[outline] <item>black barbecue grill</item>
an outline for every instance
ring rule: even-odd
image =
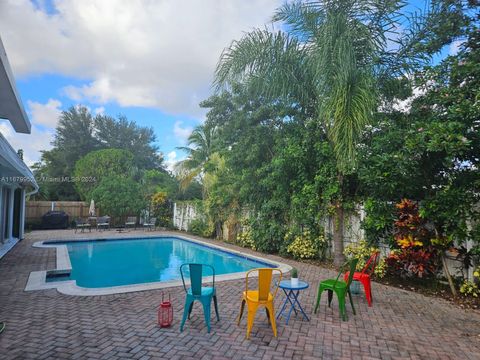
[[[69,216],[63,211],[48,211],[47,213],[42,216],[42,229],[64,229],[68,228],[69,222]]]

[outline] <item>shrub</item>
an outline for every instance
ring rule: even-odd
[[[254,250],[256,250],[256,246],[252,236],[252,231],[249,225],[243,225],[242,227],[242,231],[237,235],[237,239],[239,243],[240,246],[253,249]]]
[[[397,218],[394,224],[394,236],[397,246],[403,248],[415,247],[417,246],[421,247],[430,245],[430,240],[435,237],[433,235],[427,226],[426,222],[427,221],[420,216],[418,205],[417,203],[407,199],[403,199],[400,203],[396,204],[397,212]]]
[[[359,259],[355,270],[359,271],[363,270],[368,260],[373,253],[379,251],[379,249],[368,245],[367,241],[361,239],[360,241],[348,244],[344,250],[344,255],[349,259]],[[385,275],[386,268],[386,264],[385,259],[380,259],[375,269],[374,274],[380,278]]]
[[[418,204],[409,200],[405,199],[396,205],[397,211],[397,219],[394,224],[394,231],[395,245],[400,249],[394,249],[386,260],[388,268],[387,271],[391,275],[403,277],[417,277],[422,278],[435,275],[438,269],[437,254],[437,250],[431,245],[434,235],[428,227],[426,220],[421,217],[419,213]]]
[[[277,253],[280,249],[285,232],[285,226],[281,223],[276,220],[260,214],[258,217],[251,221],[251,230],[252,238],[255,244],[256,249],[260,251],[271,253]]]
[[[461,286],[460,289],[460,293],[461,293],[466,297],[471,297],[478,298],[480,294],[480,289],[478,285],[477,286],[476,281],[480,280],[480,267],[479,267],[474,271],[473,276],[473,281],[471,281],[465,280]]]
[[[126,216],[134,214],[139,214],[141,210],[145,208],[146,203],[142,195],[142,188],[137,182],[132,179],[123,177],[113,176],[102,180],[99,186],[94,189],[91,196],[96,200],[98,207],[102,209],[102,214],[107,214],[114,217],[119,224],[120,220]]]
[[[377,278],[382,278],[385,276],[387,269],[387,265],[386,258],[380,258],[380,259],[377,264],[374,272],[375,276],[379,277]]]
[[[406,277],[417,277],[422,278],[432,276],[436,273],[438,267],[435,256],[435,251],[433,248],[417,249],[411,247],[405,248],[393,250],[386,260],[388,269],[387,270],[388,273],[395,276]]]
[[[168,198],[166,192],[156,192],[151,198],[151,202],[153,213],[157,219],[159,226],[166,227],[172,227],[173,210],[171,201]]]
[[[474,282],[465,280],[461,286],[460,289],[460,293],[467,297],[473,297],[477,298],[480,294],[480,290],[479,288]]]
[[[344,255],[349,259],[358,259],[358,262],[356,268],[357,271],[361,271],[365,266],[368,259],[374,251],[378,251],[378,249],[374,247],[369,247],[365,240],[360,240],[357,242],[353,242],[347,245],[344,250]]]
[[[190,223],[189,230],[192,234],[199,236],[206,237],[212,237],[214,233],[214,229],[213,224],[211,224],[200,218],[196,219],[195,219]]]
[[[307,229],[300,234],[294,235],[292,231],[288,231],[285,236],[285,241],[289,241],[293,236],[293,240],[287,248],[287,253],[291,254],[295,259],[310,259],[319,257],[319,250],[326,242],[324,235],[312,236],[310,231]]]
[[[80,181],[75,182],[75,186],[82,199],[88,201],[93,197],[92,192],[101,184],[103,180],[115,177],[120,178],[133,178],[135,171],[134,155],[129,151],[121,149],[103,149],[101,150],[93,151],[78,160],[75,164],[74,176]]]

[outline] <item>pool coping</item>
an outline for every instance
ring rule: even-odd
[[[40,248],[56,248],[56,268],[51,270],[34,271],[30,273],[25,289],[25,291],[31,291],[51,289],[55,289],[59,292],[66,295],[81,296],[93,296],[108,295],[162,289],[173,287],[182,286],[182,280],[175,280],[160,282],[153,282],[109,287],[95,288],[89,288],[81,287],[76,284],[76,280],[68,280],[53,282],[46,282],[47,274],[71,272],[72,268],[66,243],[115,240],[116,241],[155,238],[168,238],[175,237],[185,241],[191,242],[221,251],[252,260],[260,264],[269,265],[274,265],[285,274],[289,272],[292,268],[290,265],[273,260],[261,258],[261,257],[196,239],[188,236],[176,234],[172,235],[168,234],[151,235],[115,238],[87,238],[64,240],[47,240],[35,242],[31,247]],[[214,280],[217,282],[241,279],[245,278],[246,272],[237,272],[228,274],[216,275]],[[213,278],[210,276],[203,278],[205,282],[210,282]]]

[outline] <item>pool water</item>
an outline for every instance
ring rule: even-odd
[[[216,275],[243,272],[259,267],[274,266],[265,263],[196,243],[172,237],[123,240],[86,241],[71,243],[63,242],[67,247],[72,267],[70,280],[75,280],[78,286],[90,288],[96,288],[116,286],[163,281],[177,280],[181,279],[179,268],[184,263],[202,263],[212,265],[215,269]],[[204,269],[204,276],[212,275]]]

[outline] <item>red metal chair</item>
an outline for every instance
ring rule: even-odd
[[[361,282],[364,288],[365,293],[368,304],[368,306],[372,306],[371,280],[371,276],[374,272],[376,266],[378,262],[380,252],[376,251],[371,255],[362,271],[360,272],[354,272],[353,280]],[[349,272],[346,272],[344,276],[345,281],[347,281],[349,276]]]

